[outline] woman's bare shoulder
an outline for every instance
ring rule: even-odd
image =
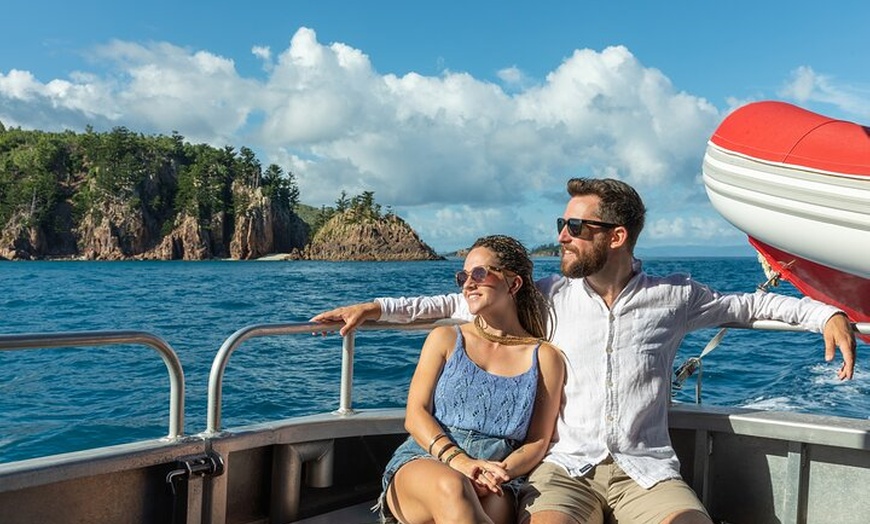
[[[565,357],[563,352],[557,347],[547,341],[542,341],[539,347],[538,358],[542,366],[558,370],[564,369],[565,365]]]
[[[427,343],[432,343],[443,344],[448,343],[452,344],[456,341],[457,333],[455,326],[439,326],[432,329],[427,337]]]

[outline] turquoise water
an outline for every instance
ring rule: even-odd
[[[227,261],[187,262],[0,262],[0,330],[3,334],[124,329],[149,331],[167,341],[179,356],[186,376],[185,434],[194,434],[205,430],[208,375],[213,358],[224,340],[239,328],[253,324],[306,321],[316,313],[337,305],[383,296],[430,294],[453,291],[452,274],[462,265],[460,260],[431,262],[348,263],[330,262],[249,262]],[[169,381],[165,365],[153,349],[138,346],[0,351],[0,462],[165,436],[168,429]],[[718,349],[704,358],[704,404],[731,405],[867,418],[870,414],[870,383],[867,354],[860,354],[856,381],[841,383],[834,378],[835,364],[824,363],[822,337],[814,334],[731,330]],[[297,335],[250,340],[234,352],[224,377],[222,424],[224,428],[338,408],[341,342],[337,335],[322,337]],[[355,360],[354,408],[402,406],[424,333],[362,331],[358,336]],[[754,258],[654,259],[644,262],[649,273],[685,272],[721,291],[750,291],[765,278]],[[691,334],[684,342],[676,363],[697,355],[717,330],[707,330]],[[536,273],[540,276],[559,270],[557,258],[536,260]],[[694,379],[690,379],[677,401],[694,402]],[[786,283],[777,291],[797,295]]]

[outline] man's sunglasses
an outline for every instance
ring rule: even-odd
[[[457,272],[455,276],[456,283],[459,287],[463,287],[469,278],[474,282],[478,284],[482,283],[487,277],[490,272],[502,272],[506,270],[500,267],[485,265],[483,266],[479,266],[473,267],[470,271],[462,270]]]
[[[593,220],[574,218],[565,219],[563,218],[557,218],[557,234],[560,234],[563,229],[567,226],[569,235],[573,237],[581,237],[583,225],[591,225],[606,228],[612,228],[619,227],[619,224],[607,223]]]

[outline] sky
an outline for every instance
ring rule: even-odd
[[[870,124],[870,61],[867,51],[870,3],[862,0],[832,2],[675,0],[666,2],[584,1],[388,1],[286,0],[279,2],[152,0],[145,2],[35,0],[4,5],[0,34],[0,121],[8,128],[83,132],[88,125],[100,132],[120,126],[148,135],[180,133],[190,143],[252,148],[264,166],[274,163],[295,176],[303,204],[332,205],[343,190],[350,196],[373,190],[376,201],[402,217],[439,253],[464,248],[484,234],[509,234],[531,247],[556,242],[555,218],[562,215],[567,198],[565,183],[571,177],[613,177],[631,183],[643,197],[649,214],[637,251],[677,246],[751,254],[745,235],[723,220],[708,202],[700,175],[707,140],[729,111],[756,100],[782,100],[825,115]]]

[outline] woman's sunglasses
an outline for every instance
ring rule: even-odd
[[[606,228],[612,228],[619,227],[619,224],[607,223],[593,220],[574,218],[570,218],[566,219],[562,218],[557,218],[557,234],[560,234],[563,229],[567,226],[569,235],[573,237],[581,237],[583,225],[591,225]]]
[[[506,270],[500,267],[486,265],[482,266],[477,266],[468,271],[464,270],[458,271],[455,276],[456,283],[460,288],[463,287],[469,278],[474,282],[478,284],[482,283],[486,279],[490,272],[502,272]]]

